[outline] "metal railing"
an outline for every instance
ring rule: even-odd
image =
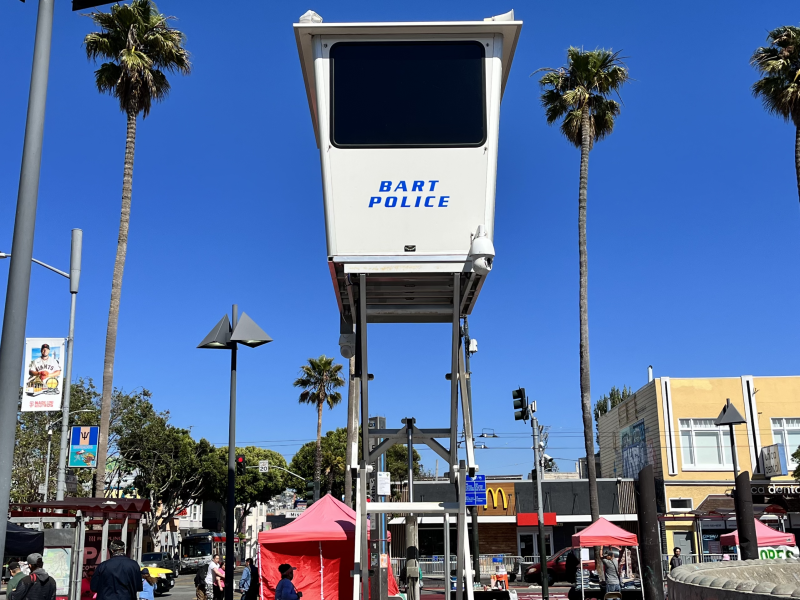
[[[503,554],[481,554],[479,560],[481,575],[488,576],[495,573],[497,565],[502,564],[508,573],[514,573],[521,578],[524,572],[530,565],[539,561],[538,556],[518,556]],[[446,570],[444,555],[440,556],[420,556],[419,564],[423,577],[427,576],[444,578]],[[406,563],[406,558],[392,558],[392,568],[398,578]],[[449,571],[455,571],[457,563],[457,557],[451,554]]]
[[[704,554],[700,555],[696,554],[681,554],[680,558],[682,565],[712,562],[717,562],[731,560],[731,561],[738,560],[736,553],[731,553],[729,554]],[[667,554],[662,554],[662,569],[665,575],[670,572],[670,562],[673,555]]]

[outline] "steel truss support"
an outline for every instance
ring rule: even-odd
[[[362,444],[362,458],[358,468],[352,468],[352,475],[356,477],[356,542],[354,568],[351,574],[354,579],[353,600],[368,600],[370,557],[367,543],[368,527],[367,514],[377,515],[388,512],[404,514],[442,514],[446,524],[446,534],[449,540],[449,515],[456,515],[457,535],[456,600],[463,600],[466,582],[466,600],[474,600],[473,587],[473,566],[470,557],[466,500],[466,476],[473,476],[478,467],[475,463],[471,401],[469,395],[462,333],[460,325],[462,300],[461,295],[461,273],[453,273],[450,411],[450,427],[445,429],[421,429],[416,427],[414,418],[403,419],[404,427],[400,429],[369,429],[369,384],[367,350],[367,287],[365,274],[358,274],[358,294],[354,296],[353,291],[348,285],[348,296],[351,307],[358,305],[355,316],[356,336],[355,376],[360,384]],[[449,466],[450,482],[456,486],[458,502],[414,502],[414,497],[409,497],[407,502],[383,504],[379,502],[367,503],[369,466],[395,444],[412,444],[410,440],[427,445],[446,461]],[[466,461],[458,459],[458,425],[459,397],[460,395],[466,451]],[[384,439],[376,448],[370,449],[369,437]],[[444,447],[436,438],[449,438],[449,448]],[[449,551],[444,561],[449,572]]]

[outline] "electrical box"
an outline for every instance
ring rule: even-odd
[[[370,322],[452,321],[439,304],[453,301],[435,280],[443,274],[463,273],[466,281],[473,274],[463,314],[469,314],[493,259],[493,246],[489,260],[472,252],[474,236],[493,241],[500,104],[522,24],[513,20],[513,13],[482,21],[398,23],[324,23],[317,14],[308,12],[294,28],[315,135],[320,154],[328,259],[341,314],[349,322],[353,299],[347,297],[350,273],[370,273],[386,280],[406,280],[384,298],[391,310],[370,312]],[[428,287],[426,293],[411,289],[417,281]]]

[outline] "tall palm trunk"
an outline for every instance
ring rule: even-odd
[[[582,114],[582,136],[579,193],[579,252],[580,274],[579,306],[580,316],[580,379],[581,399],[589,488],[590,509],[593,523],[599,518],[599,505],[597,492],[594,444],[591,407],[589,338],[588,313],[588,266],[586,220],[588,176],[588,167],[591,139],[589,106],[584,106]]]
[[[135,110],[129,109],[127,115],[127,130],[124,166],[122,200],[118,244],[113,274],[105,350],[101,407],[101,417],[97,456],[97,466],[95,476],[96,497],[103,497],[108,443],[115,353],[122,284],[127,248],[132,192],[132,181],[137,119]]]
[[[591,139],[589,106],[583,106],[581,129],[582,136],[579,191],[579,271],[580,353],[580,379],[581,401],[589,487],[589,497],[592,522],[599,520],[599,505],[596,478],[596,469],[591,407],[588,311],[588,262],[586,224],[588,168]],[[602,561],[596,560],[597,570],[602,576]],[[595,558],[600,556],[601,548],[595,546]]]
[[[322,464],[321,441],[322,416],[324,400],[319,402],[317,406],[318,410],[317,440],[316,443],[315,470],[315,482],[321,482],[321,468]]]
[[[795,161],[797,181],[798,190],[798,194],[800,197],[800,125],[797,125],[796,128],[795,151]]]

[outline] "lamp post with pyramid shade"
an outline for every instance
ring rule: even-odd
[[[752,493],[749,472],[745,471],[740,474],[738,470],[738,464],[734,434],[734,425],[746,424],[746,420],[728,398],[726,403],[714,424],[718,426],[728,425],[730,434],[730,440],[735,481],[734,502],[739,540],[738,550],[741,560],[758,559],[758,547],[752,501]]]
[[[198,346],[198,348],[215,349],[227,349],[231,351],[230,410],[229,421],[228,468],[228,476],[226,514],[225,600],[233,600],[234,576],[234,557],[235,465],[235,435],[236,401],[237,346],[241,344],[252,348],[274,341],[245,313],[238,317],[238,304],[232,306],[232,321],[225,315]]]

